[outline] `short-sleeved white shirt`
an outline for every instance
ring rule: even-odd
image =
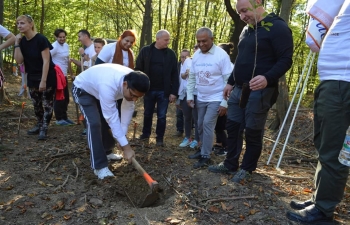
[[[85,54],[89,54],[88,55],[90,59],[89,61],[84,61],[84,66],[91,67],[91,58],[96,55],[95,49],[94,48],[94,44],[92,43],[91,45],[84,50]]]
[[[52,61],[61,68],[65,76],[67,75],[69,59],[69,46],[66,42],[62,45],[56,41],[52,44],[53,48],[50,52],[52,57]]]
[[[99,59],[106,63],[112,63],[115,52],[117,42],[113,42],[115,43],[112,43],[105,45],[101,51],[98,56]],[[129,62],[128,51],[122,50],[123,56],[123,65],[127,67],[129,66]],[[132,51],[131,48],[130,50]]]
[[[4,38],[8,36],[11,32],[2,26],[0,24],[0,36]]]

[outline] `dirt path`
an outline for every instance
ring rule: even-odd
[[[132,140],[138,161],[161,186],[160,199],[153,207],[143,208],[137,207],[149,190],[147,184],[132,166],[123,161],[109,164],[116,178],[98,181],[90,168],[89,152],[85,137],[81,136],[82,125],[60,127],[51,123],[49,130],[50,138],[46,141],[37,141],[37,137],[27,135],[26,131],[34,125],[33,110],[29,100],[17,96],[20,82],[19,77],[7,76],[6,90],[13,104],[0,106],[0,224],[62,224],[83,225],[108,224],[198,224],[202,225],[221,224],[293,224],[284,217],[291,199],[307,200],[314,190],[312,181],[316,164],[312,142],[312,114],[309,109],[300,112],[289,144],[292,148],[288,147],[279,171],[274,168],[281,148],[278,148],[271,165],[266,166],[266,162],[274,143],[275,136],[266,131],[264,150],[259,163],[259,168],[253,175],[253,181],[245,184],[236,184],[230,181],[231,176],[209,173],[206,169],[192,170],[193,161],[186,157],[193,152],[188,148],[179,148],[178,145],[182,139],[176,136],[174,105],[169,107],[165,141],[166,147],[156,147],[154,138],[148,143],[142,143]],[[337,208],[336,217],[340,224],[350,224],[350,188],[348,185],[343,202]],[[18,136],[17,131],[20,106],[23,101],[27,102]],[[142,124],[142,105],[139,101],[137,105],[139,113],[132,123]],[[70,118],[75,119],[75,107],[70,103]],[[214,163],[219,163],[224,158],[217,156],[212,156]],[[131,126],[127,137],[131,140],[133,128]],[[142,126],[138,126],[136,137],[140,134]]]

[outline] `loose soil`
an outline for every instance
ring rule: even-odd
[[[193,170],[192,166],[195,161],[188,159],[188,155],[195,152],[191,149],[178,147],[183,138],[174,136],[176,132],[175,105],[169,106],[165,139],[165,147],[156,147],[154,130],[149,143],[133,140],[133,125],[137,122],[136,137],[141,134],[143,114],[142,101],[137,102],[137,116],[133,118],[127,135],[136,153],[136,159],[160,186],[160,198],[152,207],[142,208],[138,207],[150,190],[147,184],[133,166],[124,161],[111,163],[109,166],[116,177],[99,181],[90,168],[90,157],[86,138],[80,135],[84,125],[64,127],[56,126],[54,117],[49,128],[49,138],[45,141],[38,141],[36,136],[27,135],[27,130],[34,126],[35,122],[33,108],[29,99],[17,96],[20,84],[20,78],[6,72],[5,90],[12,104],[0,104],[0,224],[6,225],[21,224],[91,225],[102,224],[116,225],[149,224],[159,225],[163,224],[202,225],[223,224],[295,224],[286,219],[285,215],[289,208],[290,199],[305,200],[309,199],[314,191],[313,184],[313,177],[317,163],[316,154],[312,142],[312,109],[303,109],[299,112],[279,170],[275,168],[283,145],[278,144],[270,165],[265,165],[271,152],[277,133],[266,130],[264,140],[264,149],[257,169],[253,174],[253,182],[237,184],[230,181],[232,175],[220,175],[209,172],[205,169]],[[338,205],[335,216],[338,224],[350,224],[350,186],[347,184],[343,201]],[[71,101],[68,116],[75,121],[75,108]],[[18,126],[22,102],[26,102],[20,125],[19,135]],[[212,154],[213,163],[220,163],[225,158]],[[272,109],[266,127],[270,124],[275,112]],[[283,143],[288,129],[279,141]]]

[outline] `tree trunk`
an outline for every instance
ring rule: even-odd
[[[184,10],[185,0],[181,0],[179,5],[178,7],[177,22],[176,27],[176,31],[173,42],[172,43],[172,49],[176,51],[177,52],[179,45],[180,33],[182,25],[183,18],[183,14]]]
[[[286,81],[286,77],[284,74],[279,80],[279,85],[278,87],[279,91],[279,95],[277,99],[276,106],[276,117],[275,117],[273,122],[270,124],[269,128],[273,130],[277,130],[282,123],[286,115],[287,110],[289,106],[289,102],[288,87]],[[282,0],[280,13],[280,17],[285,20],[285,21],[288,25],[290,12],[291,11],[293,0]]]
[[[226,10],[232,19],[234,23],[234,27],[232,27],[233,31],[230,40],[234,44],[234,48],[231,57],[231,61],[233,62],[235,61],[238,54],[238,50],[237,45],[238,45],[239,37],[243,29],[246,25],[240,18],[240,17],[237,13],[233,8],[230,0],[224,0],[225,6],[226,6]]]
[[[43,33],[44,26],[45,12],[45,4],[44,0],[42,0],[41,3],[42,7],[41,5],[41,16],[40,27],[40,31],[39,31],[42,35]]]
[[[3,20],[4,6],[4,1],[2,0],[0,0],[0,24],[3,24]],[[0,68],[3,68],[3,54],[0,54]],[[3,41],[3,39],[1,36],[0,39],[0,45]]]
[[[7,103],[11,103],[10,102],[6,94],[4,87],[4,84],[0,89],[0,105],[4,103],[6,101]],[[0,24],[3,24],[4,1],[2,0],[0,0]],[[2,70],[3,66],[3,62],[2,53],[0,56],[0,67]],[[2,43],[2,39],[1,37],[0,43]]]
[[[152,25],[153,21],[152,12],[152,0],[146,0],[145,6],[145,10],[142,28],[141,32],[140,43],[140,49],[144,46],[152,43]]]

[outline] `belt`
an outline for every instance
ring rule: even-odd
[[[233,86],[236,88],[240,88],[241,90],[242,86],[243,85],[236,84]]]

